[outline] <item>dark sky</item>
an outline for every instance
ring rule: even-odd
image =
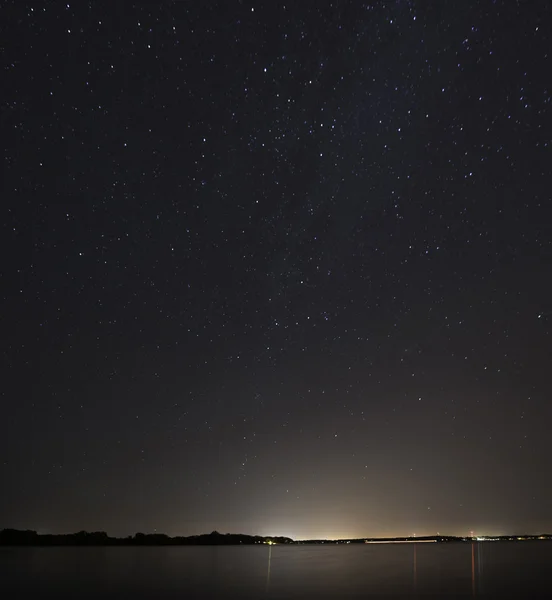
[[[175,2],[71,2],[4,0],[0,2],[1,86],[1,313],[0,526],[51,532],[103,529],[116,536],[155,530],[175,535],[219,531],[314,537],[532,532],[552,531],[550,475],[552,268],[552,3],[546,1],[417,1]]]

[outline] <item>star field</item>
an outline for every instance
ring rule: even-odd
[[[533,532],[552,531],[549,440],[552,289],[551,134],[551,6],[546,2],[280,2],[4,2],[0,2],[2,51],[2,263],[0,283],[2,367],[0,459],[0,526],[37,529],[41,532],[104,530],[114,535],[157,530],[171,535],[221,531],[312,537]]]

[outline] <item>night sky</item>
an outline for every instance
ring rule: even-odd
[[[178,536],[217,531],[313,537],[535,532],[552,531],[551,369],[552,365],[552,3],[545,1],[412,1],[168,2],[75,2],[4,0],[0,3],[1,87],[1,309],[0,526],[54,532],[103,529],[113,536],[156,531]]]

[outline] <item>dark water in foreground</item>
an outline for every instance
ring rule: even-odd
[[[5,598],[32,597],[85,598],[127,597],[222,598],[358,598],[389,595],[412,596],[455,594],[459,596],[530,597],[552,593],[552,542],[546,541],[522,542],[489,542],[483,543],[359,545],[191,547],[0,548],[0,597]]]

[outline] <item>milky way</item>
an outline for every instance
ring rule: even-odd
[[[49,532],[104,530],[115,536],[157,530],[173,535],[220,531],[311,537],[535,532],[552,531],[549,441],[552,289],[551,131],[552,7],[548,2],[481,1],[405,2],[156,2],[144,3],[22,2],[1,2],[2,75],[1,364],[0,525]]]

